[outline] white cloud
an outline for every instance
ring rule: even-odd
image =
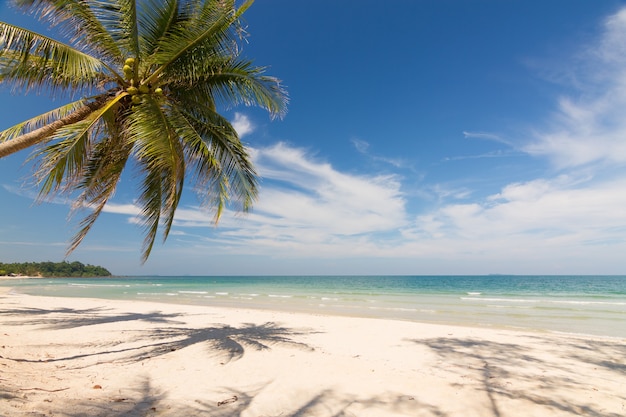
[[[323,233],[321,239],[342,235],[356,235],[388,230],[401,226],[406,220],[405,201],[401,192],[399,179],[390,175],[364,176],[342,173],[335,169],[328,163],[316,161],[302,149],[294,148],[280,143],[272,147],[256,150],[255,155],[256,163],[260,174],[264,179],[259,202],[255,207],[255,213],[262,218],[261,222],[276,223],[271,219],[281,219],[277,227],[281,233],[287,228],[295,228],[300,235],[304,231],[315,234]]]
[[[278,258],[339,259],[353,258],[422,260],[447,259],[459,262],[502,262],[506,260],[518,265],[520,259],[535,260],[567,259],[572,256],[590,257],[583,252],[592,248],[599,254],[626,249],[626,210],[626,179],[597,180],[590,176],[565,174],[552,178],[538,179],[508,184],[489,197],[464,203],[447,203],[452,198],[469,198],[471,190],[449,190],[432,186],[442,197],[436,207],[427,211],[407,212],[408,197],[401,191],[401,177],[386,175],[356,175],[342,172],[303,149],[280,143],[267,148],[256,148],[250,150],[262,179],[260,198],[251,213],[241,217],[227,210],[216,228],[211,213],[194,206],[179,207],[169,245],[182,244],[191,251],[241,255],[257,255]],[[106,211],[135,217],[138,212],[136,206],[109,204]]]
[[[254,132],[254,127],[251,122],[249,117],[244,114],[239,113],[235,113],[235,119],[231,123],[233,127],[239,136],[241,138],[253,132]]]
[[[601,58],[604,62],[613,62],[622,63],[626,62],[626,43],[624,40],[626,37],[626,8],[623,8],[605,20],[605,32],[600,47],[594,50]]]
[[[247,116],[237,112],[234,119],[231,123],[233,127],[241,138],[250,133],[254,132],[254,127],[251,122]]]
[[[411,238],[414,243],[407,243],[406,249],[413,248],[417,245],[428,254],[455,256],[463,253],[477,255],[487,253],[494,257],[514,257],[517,253],[521,259],[530,255],[537,257],[551,256],[558,257],[566,256],[572,248],[579,250],[604,242],[618,242],[623,247],[626,243],[626,212],[623,208],[626,204],[626,179],[615,180],[597,184],[592,182],[581,183],[566,177],[560,177],[550,180],[544,179],[508,185],[499,193],[492,196],[481,203],[456,204],[443,206],[432,212],[417,218],[414,229],[405,231],[406,236]]]
[[[626,118],[623,110],[626,106],[626,39],[626,7],[605,21],[604,30],[596,45],[590,47],[584,62],[579,68],[575,78],[581,81],[577,97],[570,96],[561,98],[558,103],[558,108],[550,123],[551,127],[535,134],[535,139],[522,149],[532,155],[547,157],[560,169],[597,163],[606,164],[626,163]]]
[[[141,213],[141,209],[137,206],[133,204],[120,204],[108,202],[103,209],[103,212],[111,213],[116,214],[122,214],[132,216],[137,216]]]
[[[404,195],[400,189],[401,184],[398,177],[391,175],[358,175],[339,172],[331,164],[317,160],[303,149],[291,147],[281,142],[271,147],[249,149],[261,178],[260,198],[250,213],[241,216],[226,209],[218,225],[214,228],[213,213],[195,206],[182,206],[177,209],[174,225],[170,239],[182,239],[216,246],[214,251],[236,253],[260,253],[272,255],[281,252],[282,256],[321,256],[340,257],[352,254],[374,253],[382,242],[382,236],[388,233],[397,234],[397,230],[408,226]],[[133,205],[108,204],[106,210],[111,213],[123,214],[135,217],[139,210]],[[183,231],[191,228],[204,228],[202,232],[195,230],[198,235],[205,235],[203,239]]]

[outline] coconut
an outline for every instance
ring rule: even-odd
[[[133,67],[132,66],[134,65],[135,61],[135,59],[133,58],[129,58],[125,60],[125,65]]]
[[[127,92],[132,95],[136,95],[138,93],[138,89],[135,87],[132,86],[126,89]]]
[[[147,85],[144,84],[139,86],[139,92],[143,94],[145,94],[149,93],[150,89]]]
[[[157,87],[154,91],[154,93],[158,95],[162,95],[163,94],[163,90],[159,87]]]
[[[135,104],[140,104],[142,101],[142,99],[140,95],[133,95],[131,99],[132,103]]]

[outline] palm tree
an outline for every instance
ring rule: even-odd
[[[240,57],[238,42],[244,33],[241,17],[254,1],[249,0],[239,6],[232,0],[12,0],[15,5],[60,28],[61,41],[0,21],[0,83],[8,83],[18,90],[55,93],[71,99],[70,103],[0,132],[0,158],[31,146],[35,149],[31,157],[36,162],[34,179],[40,187],[40,201],[63,193],[74,198],[73,209],[89,210],[68,248],[68,254],[79,245],[113,194],[125,168],[130,167],[139,173],[139,194],[140,218],[145,231],[142,260],[147,260],[160,229],[165,241],[171,228],[186,178],[191,178],[204,204],[216,209],[216,223],[226,204],[235,202],[240,210],[248,211],[257,194],[257,176],[248,154],[232,125],[217,111],[218,107],[242,104],[261,106],[273,116],[283,116],[288,98],[277,79],[264,75],[265,70]]]

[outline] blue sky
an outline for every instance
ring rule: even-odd
[[[124,182],[82,245],[68,259],[105,266],[115,274],[145,275],[306,274],[626,274],[626,7],[622,1],[554,0],[546,1],[504,0],[258,0],[245,15],[249,36],[242,52],[283,80],[290,94],[289,112],[283,120],[271,120],[262,110],[245,107],[224,110],[249,148],[261,176],[260,199],[248,215],[226,212],[217,228],[190,188],[184,196],[168,241],[157,244],[145,265],[140,263],[143,234],[135,219],[135,188]],[[71,202],[34,203],[35,189],[28,182],[27,150],[0,161],[0,262],[62,260],[79,218],[69,218]],[[59,105],[45,96],[22,96],[0,86],[0,130]],[[25,25],[31,21],[1,5],[2,20]]]

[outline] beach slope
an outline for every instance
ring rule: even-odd
[[[122,301],[27,296],[6,292],[0,295],[0,416],[120,416],[302,417],[487,416],[588,416],[623,417],[626,413],[626,345],[624,340],[583,337],[482,328],[433,325],[400,321]]]

